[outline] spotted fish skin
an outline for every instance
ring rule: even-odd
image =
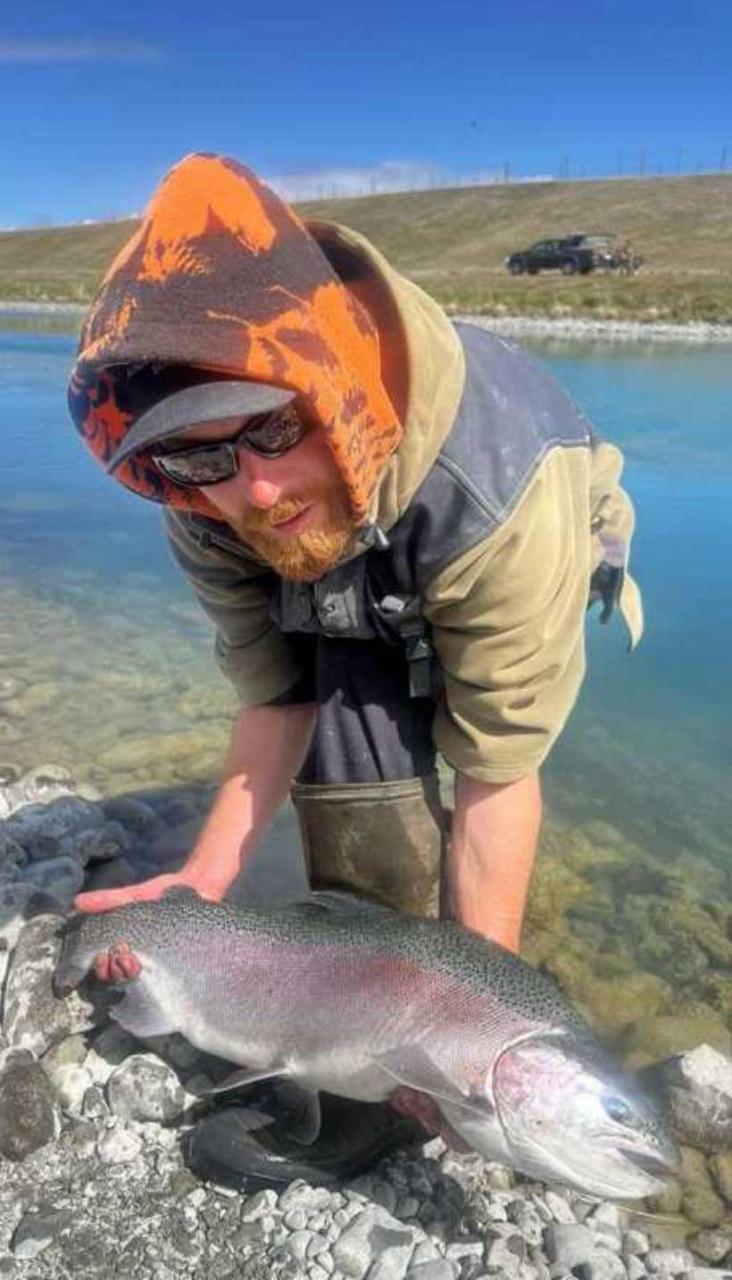
[[[430,1036],[430,1054],[441,1054],[443,1068],[477,1076],[487,1069],[508,1038],[542,1027],[563,1027],[585,1036],[588,1028],[555,984],[506,950],[449,922],[426,921],[386,911],[335,911],[310,902],[280,909],[258,909],[210,903],[185,890],[167,894],[159,902],[132,904],[105,914],[76,916],[68,925],[56,977],[57,987],[74,986],[91,967],[95,955],[124,940],[142,962],[142,974],[128,989],[145,995],[149,1025],[156,1005],[154,1034],[177,1029],[199,1047],[252,1067],[286,1066],[314,1086],[375,1101],[388,1095],[395,1083],[372,1065],[376,1054]],[[123,1000],[117,1017],[123,1024],[127,1017]]]

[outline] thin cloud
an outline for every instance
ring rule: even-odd
[[[32,39],[6,40],[0,39],[0,63],[68,63],[92,61],[106,61],[141,62],[153,60],[159,56],[160,51],[153,46],[130,41],[72,40],[42,40]]]
[[[422,162],[389,160],[370,167],[348,167],[273,176],[266,180],[283,198],[293,201],[339,197],[352,197],[376,194],[444,188],[491,185],[506,182],[509,178],[503,167],[459,172]],[[520,183],[551,180],[550,175],[511,175],[510,181]]]

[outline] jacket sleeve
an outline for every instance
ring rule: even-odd
[[[274,626],[269,615],[269,599],[262,582],[268,570],[257,561],[236,555],[216,546],[202,546],[190,527],[190,518],[168,508],[165,513],[165,528],[172,554],[188,580],[200,604],[215,626],[215,655],[220,669],[233,685],[243,705],[259,705],[275,701],[286,701],[284,695],[301,684],[304,674],[295,645]]]
[[[513,513],[493,534],[445,567],[431,580],[424,597],[424,612],[433,627],[433,642],[444,673],[444,695],[437,708],[434,732],[437,747],[456,770],[483,781],[500,783],[519,779],[542,764],[574,705],[585,672],[584,619],[589,596],[590,552],[589,450],[556,448],[545,458]]]

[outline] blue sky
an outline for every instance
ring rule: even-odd
[[[28,0],[0,17],[0,118],[3,123],[3,164],[0,182],[0,227],[29,226],[138,213],[165,170],[192,149],[233,154],[292,195],[438,182],[450,176],[522,175],[590,176],[607,173],[709,168],[732,164],[732,0],[474,0],[372,0],[368,3],[283,0],[254,8],[244,0],[153,0],[99,5],[98,0]]]

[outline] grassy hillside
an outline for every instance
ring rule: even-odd
[[[367,234],[398,268],[430,291],[447,307],[499,314],[696,319],[732,322],[732,174],[660,179],[531,184],[428,191],[315,202],[299,205],[302,215],[341,221]],[[0,234],[0,298],[28,300],[87,300],[106,266],[137,225],[134,221]],[[634,279],[602,275],[566,278],[552,273],[533,278],[509,278],[502,263],[507,254],[539,238],[576,232],[614,232],[630,239],[647,262]]]

